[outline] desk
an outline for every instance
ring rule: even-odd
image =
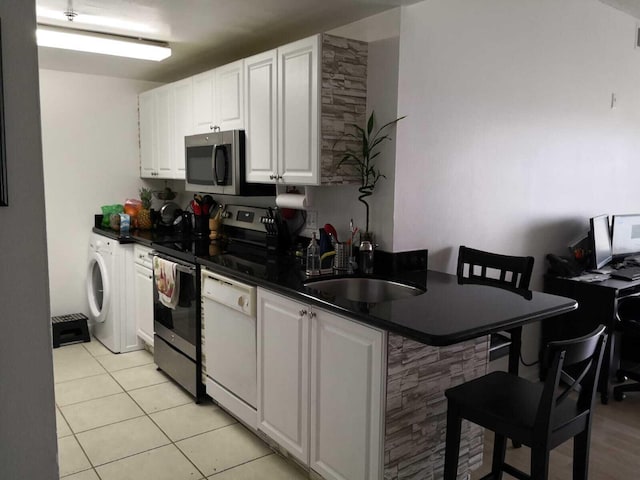
[[[627,297],[640,295],[640,281],[627,281],[616,279],[610,279],[600,282],[582,282],[568,278],[546,275],[544,281],[544,288],[546,292],[575,299],[578,303],[578,309],[552,319],[544,320],[542,326],[542,340],[544,345],[552,340],[560,340],[570,338],[589,333],[599,324],[606,324],[609,335],[604,355],[599,383],[599,390],[601,394],[601,400],[604,405],[608,402],[611,385],[611,380],[616,374],[618,362],[618,356],[616,352],[614,335],[618,305],[621,300]]]

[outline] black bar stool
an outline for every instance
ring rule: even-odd
[[[601,324],[595,331],[586,336],[570,340],[550,342],[545,351],[544,364],[550,365],[545,383],[534,383],[512,374],[504,372],[495,372],[450,389],[445,392],[448,402],[444,480],[455,480],[457,476],[461,423],[463,418],[495,432],[492,471],[482,479],[502,479],[503,471],[519,479],[543,480],[548,478],[549,457],[550,451],[570,438],[574,438],[573,471],[573,480],[587,480],[591,423],[596,389],[606,338],[605,327]],[[505,462],[506,442],[508,438],[531,447],[531,476]],[[563,366],[576,365],[582,370],[567,388],[559,389]],[[569,393],[578,392],[577,399]]]

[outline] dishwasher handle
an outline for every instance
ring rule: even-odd
[[[210,302],[235,310],[251,317],[255,317],[256,313],[257,293],[257,288],[253,286],[238,283],[216,275],[204,274],[202,282],[201,293],[203,300]]]

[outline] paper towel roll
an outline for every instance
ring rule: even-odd
[[[285,193],[277,196],[275,200],[276,205],[280,208],[287,208],[301,210],[306,210],[307,206],[307,199],[305,195],[289,193]]]

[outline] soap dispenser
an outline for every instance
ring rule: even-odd
[[[306,275],[309,276],[320,275],[320,249],[317,241],[315,232],[313,232],[312,239],[307,248],[306,253]]]

